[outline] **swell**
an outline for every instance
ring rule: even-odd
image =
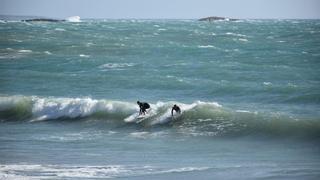
[[[190,104],[186,104],[179,102],[157,102],[151,105],[152,111],[152,115],[139,123],[134,122],[130,123],[126,123],[124,119],[138,111],[137,105],[133,102],[116,101],[100,99],[82,98],[59,98],[49,97],[45,98],[34,96],[6,96],[0,98],[0,121],[4,122],[13,121],[25,121],[29,122],[46,121],[59,121],[62,119],[97,119],[103,121],[111,121],[125,126],[134,124],[135,125],[145,127],[160,127],[176,129],[176,132],[194,136],[249,136],[253,135],[282,136],[292,136],[320,138],[320,120],[316,118],[312,119],[298,119],[285,114],[281,114],[274,112],[265,113],[261,112],[253,112],[226,108],[215,102],[206,102],[196,101]],[[182,114],[175,118],[171,118],[171,108],[174,104],[178,104],[182,110]]]

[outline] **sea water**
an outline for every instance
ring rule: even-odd
[[[201,22],[194,20],[85,20],[81,22],[58,22],[54,23],[10,21],[1,20],[0,25],[0,179],[96,179],[103,178],[142,179],[320,179],[320,20],[252,20]],[[150,103],[153,116],[138,123],[127,123],[123,119],[139,111],[136,100]],[[171,118],[171,107],[175,104],[179,105],[183,112],[179,117]]]

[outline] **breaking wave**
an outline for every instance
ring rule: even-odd
[[[303,136],[320,137],[320,123],[319,119],[298,119],[290,116],[277,113],[273,113],[253,112],[245,110],[235,110],[227,108],[215,102],[206,102],[198,101],[188,104],[177,102],[158,102],[151,104],[150,116],[141,122],[132,121],[131,123],[123,121],[127,118],[138,112],[138,108],[135,102],[129,102],[87,98],[60,98],[48,97],[44,98],[35,96],[7,96],[5,97],[0,97],[0,121],[4,122],[13,121],[26,121],[30,122],[45,121],[58,121],[62,119],[97,119],[103,121],[113,120],[112,122],[118,123],[125,126],[134,124],[138,126],[147,127],[170,127],[176,129],[178,133],[187,134],[193,136],[241,136],[252,135],[291,136]],[[178,104],[181,108],[182,114],[176,117],[171,117],[171,108],[174,104]]]

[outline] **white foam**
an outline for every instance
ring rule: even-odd
[[[183,168],[178,168],[166,170],[165,170],[160,173],[176,173],[185,172],[200,171],[207,170],[211,168],[209,167],[181,167]]]
[[[53,54],[49,51],[44,51],[44,53],[48,55],[52,55]]]
[[[244,38],[240,38],[238,39],[239,41],[248,42],[248,40]]]
[[[108,113],[127,112],[131,112],[137,109],[135,106],[128,103],[115,101],[110,101],[96,100],[89,98],[74,98],[76,99],[70,98],[39,98],[35,97],[31,100],[33,101],[32,113],[34,117],[32,121],[46,120],[51,119],[55,119],[63,117],[75,118],[78,117],[85,117],[90,115],[96,112],[100,112],[100,111]]]
[[[81,22],[80,17],[78,16],[72,16],[67,18],[66,17],[66,21],[73,22]]]
[[[89,42],[85,44],[87,45],[85,46],[89,47],[96,44]]]
[[[146,165],[142,166],[131,166],[115,165],[95,166],[73,165],[52,165],[30,164],[0,164],[0,179],[59,179],[99,179],[112,178],[123,177],[127,178],[132,176],[151,175],[157,174],[178,173],[185,172],[202,171],[210,169],[210,167],[188,167],[166,168]]]
[[[55,28],[55,31],[67,31],[65,29],[61,28]]]
[[[215,46],[211,45],[199,45],[198,48],[215,48]]]
[[[23,50],[18,50],[19,53],[32,53],[32,50],[22,49]]]
[[[132,132],[134,133],[130,133],[130,135],[131,137],[144,139],[147,137],[145,136],[149,134],[149,132]]]
[[[131,170],[123,166],[118,165],[100,166],[82,166],[60,165],[53,165],[21,164],[11,164],[9,165],[0,165],[0,178],[27,179],[43,179],[55,177],[62,178],[110,178],[119,176],[123,174],[131,173]]]
[[[14,39],[12,39],[12,41],[22,43],[20,42],[24,42],[22,40]]]
[[[78,56],[85,58],[89,58],[91,56],[89,55],[81,54]]]
[[[236,110],[236,112],[243,113],[252,113],[250,111],[244,110]]]
[[[241,37],[247,37],[247,35],[240,34],[229,32],[228,32],[224,34],[234,36]]]
[[[272,85],[272,83],[270,82],[263,82],[263,85],[268,86]]]

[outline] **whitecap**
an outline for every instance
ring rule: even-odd
[[[250,111],[246,110],[236,110],[236,112],[243,113],[252,113]]]
[[[52,119],[56,119],[62,117],[76,118],[77,117],[85,117],[91,115],[96,112],[106,112],[110,113],[123,112],[130,112],[136,108],[130,104],[114,101],[108,101],[110,102],[96,100],[89,98],[82,98],[84,99],[78,98],[73,99],[71,98],[43,98],[33,97],[32,100],[33,103],[32,108],[33,119],[30,121],[38,121]]]
[[[44,51],[44,53],[48,55],[52,55],[53,54],[49,51]]]
[[[298,86],[292,83],[288,83],[287,86],[290,87],[294,88],[298,87]]]
[[[54,30],[59,31],[67,31],[65,29],[61,28],[57,28]]]
[[[210,169],[209,167],[181,167],[183,168],[178,168],[172,169],[161,171],[161,173],[176,173],[187,172],[198,171],[202,171]]]
[[[229,32],[228,32],[224,34],[229,35],[240,37],[247,37],[247,35],[240,34]]]
[[[98,67],[104,69],[106,69],[104,68],[111,69],[122,68],[135,66],[135,64],[133,63],[106,63],[108,64],[104,64]]]
[[[90,55],[80,54],[79,56],[81,57],[88,58],[90,57]]]
[[[78,166],[68,165],[52,165],[30,164],[2,164],[0,167],[0,178],[24,179],[45,179],[55,177],[59,179],[70,179],[70,178],[74,179],[103,178],[110,178],[122,175],[132,171],[124,166],[117,165],[97,166],[84,166],[76,165]]]
[[[87,45],[85,46],[89,47],[95,44],[90,42],[89,42],[85,44]]]
[[[20,42],[24,42],[22,40],[14,39],[12,39],[12,41],[22,43]]]
[[[268,86],[272,85],[272,83],[270,82],[263,82],[263,85]]]
[[[130,135],[131,137],[144,139],[147,137],[145,136],[149,134],[149,132],[142,131],[144,132],[136,132],[130,133]]]
[[[32,51],[33,50],[21,49],[23,50],[18,50],[18,52],[23,53],[31,53]]]
[[[243,38],[240,38],[238,39],[239,41],[248,42],[248,40]]]
[[[67,18],[66,17],[66,21],[71,22],[81,22],[80,17],[78,16],[72,16]]]
[[[198,48],[215,48],[215,46],[211,45],[199,45]]]

